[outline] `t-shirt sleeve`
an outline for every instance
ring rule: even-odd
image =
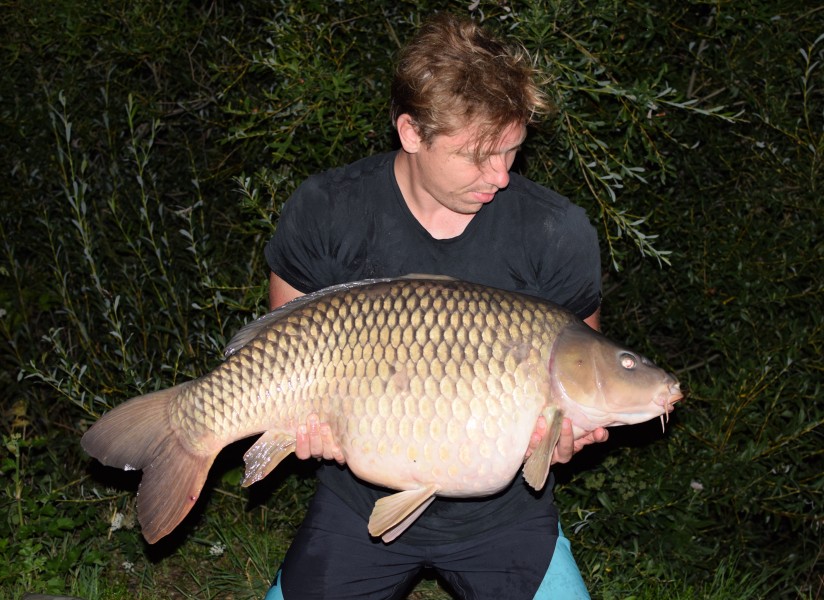
[[[589,221],[584,210],[578,206],[570,204],[564,218],[564,222],[558,226],[556,235],[551,236],[552,241],[544,246],[548,254],[542,264],[552,266],[539,276],[542,293],[555,298],[557,302],[573,312],[580,318],[587,318],[597,310],[601,302],[601,266],[599,245],[596,231]]]
[[[270,269],[292,287],[303,293],[309,293],[333,283],[330,244],[330,229],[328,221],[331,214],[331,210],[329,194],[320,177],[314,175],[302,183],[285,204],[278,222],[275,233],[265,247],[265,256]]]

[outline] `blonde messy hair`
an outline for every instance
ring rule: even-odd
[[[481,161],[507,127],[515,123],[526,125],[532,122],[536,116],[550,111],[550,101],[537,84],[537,73],[526,50],[521,47],[510,47],[471,20],[443,12],[425,23],[412,40],[401,52],[391,89],[391,116],[394,125],[401,114],[408,114],[423,142],[429,145],[435,135],[450,135],[470,124],[475,128],[474,151],[476,160]]]

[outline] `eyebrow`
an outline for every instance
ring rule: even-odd
[[[511,151],[520,151],[522,148],[526,140],[526,135],[524,135],[517,144],[505,149],[503,149],[498,152],[493,152],[485,153],[486,155],[501,154],[505,154]]]
[[[482,155],[483,157],[487,157],[495,155],[505,154],[513,151],[517,152],[521,150],[523,146],[525,140],[522,140],[521,142],[511,147],[503,149],[493,152],[483,152]],[[466,147],[463,147],[457,151],[457,154],[468,157],[474,157],[475,153],[474,149],[471,150]]]

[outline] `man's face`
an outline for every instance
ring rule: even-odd
[[[418,178],[414,186],[448,209],[461,214],[475,214],[484,205],[492,201],[497,191],[506,187],[509,182],[509,172],[517,153],[526,136],[526,127],[521,124],[512,124],[504,130],[480,163],[476,162],[474,127],[464,128],[454,135],[435,135],[430,144],[421,144],[414,158]]]

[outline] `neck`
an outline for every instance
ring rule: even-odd
[[[406,152],[400,150],[396,156],[394,166],[395,176],[404,201],[412,214],[425,230],[435,239],[449,239],[459,236],[466,228],[475,214],[464,214],[456,212],[444,206],[429,194],[420,185],[415,185],[418,175],[415,171],[414,163]]]

